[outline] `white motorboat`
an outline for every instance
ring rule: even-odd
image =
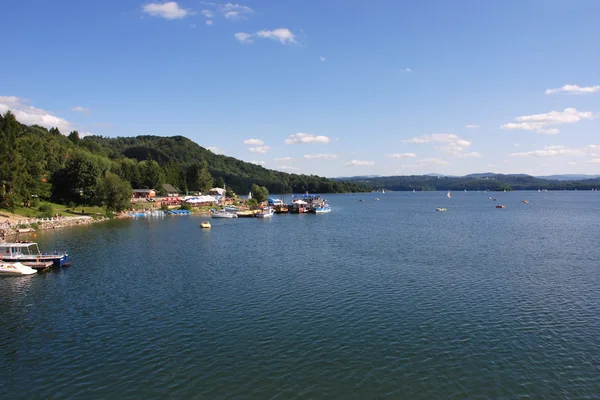
[[[328,204],[324,204],[315,208],[315,213],[318,214],[323,214],[331,212],[332,209],[331,208]]]
[[[17,262],[12,264],[6,263],[0,263],[0,275],[17,275],[15,276],[24,275],[29,275],[37,273],[37,270]]]
[[[274,215],[274,211],[273,208],[269,207],[266,207],[260,212],[255,215],[256,218],[268,218],[273,216]]]
[[[214,218],[238,218],[237,214],[223,210],[217,210],[213,209],[209,212],[211,212],[211,217]]]

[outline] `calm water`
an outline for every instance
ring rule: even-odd
[[[122,221],[37,234],[42,248],[65,248],[72,254],[73,267],[36,276],[0,279],[0,398],[246,398],[250,399],[489,398],[600,398],[600,192],[493,193],[507,208],[499,211],[484,193],[454,193],[450,200],[439,192],[327,196],[335,210],[329,215],[276,215],[271,219],[212,220],[212,231],[200,230],[201,217],[173,217],[160,220]],[[446,214],[434,211],[438,206],[448,207]]]

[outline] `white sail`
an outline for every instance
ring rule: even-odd
[[[248,195],[248,200],[252,199],[252,194],[250,191]]]
[[[449,190],[447,193],[447,198],[451,198],[451,194]]]

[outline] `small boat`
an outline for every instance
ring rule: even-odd
[[[414,188],[412,191],[413,194],[416,194],[416,192]]]
[[[496,205],[495,208],[501,209],[506,208],[504,205],[500,204],[498,205]]]
[[[30,267],[17,262],[12,264],[6,263],[0,263],[0,275],[10,275],[14,276],[25,275],[29,275],[37,273],[37,270]]]
[[[380,199],[378,198],[373,199],[376,201],[380,201]]]
[[[489,200],[493,200],[492,199],[491,195],[490,197],[488,197]]]
[[[314,208],[316,214],[322,214],[331,212],[332,209],[331,208],[328,204],[323,204]]]
[[[451,198],[451,193],[449,190],[447,193],[447,198]]]
[[[273,216],[274,214],[274,212],[272,208],[270,207],[265,207],[263,210],[255,215],[256,218],[269,218]]]
[[[441,212],[447,211],[447,209],[442,207],[438,207],[437,209],[436,207],[436,211]]]
[[[44,253],[40,252],[37,243],[31,242],[22,242],[20,243],[0,243],[0,261],[9,262],[17,262],[26,265],[30,263],[48,262],[52,262],[53,266],[57,267],[70,265],[68,254],[55,251],[51,254]]]
[[[211,227],[211,226],[210,222],[206,221],[202,221],[200,225],[200,227],[206,229],[210,229]]]
[[[276,206],[274,212],[277,214],[282,214],[287,213],[289,212],[289,208],[288,206],[284,204],[281,204]]]
[[[244,211],[239,211],[236,213],[239,218],[252,218],[256,215],[255,214],[252,210],[248,210]]]
[[[359,202],[364,202],[364,200],[362,199],[360,199]]]
[[[211,209],[210,211],[211,213],[211,217],[214,218],[238,218],[238,215],[235,213],[222,210]]]
[[[493,201],[497,201],[497,199],[495,198],[493,198]]]
[[[522,200],[523,203],[528,204],[529,204],[529,201],[527,200]]]

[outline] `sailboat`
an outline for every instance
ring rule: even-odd
[[[248,195],[248,200],[249,200],[253,198],[252,195],[251,190]]]
[[[412,192],[414,195],[416,193],[415,189],[413,189]]]
[[[447,193],[447,198],[451,198],[451,194],[450,189]]]

